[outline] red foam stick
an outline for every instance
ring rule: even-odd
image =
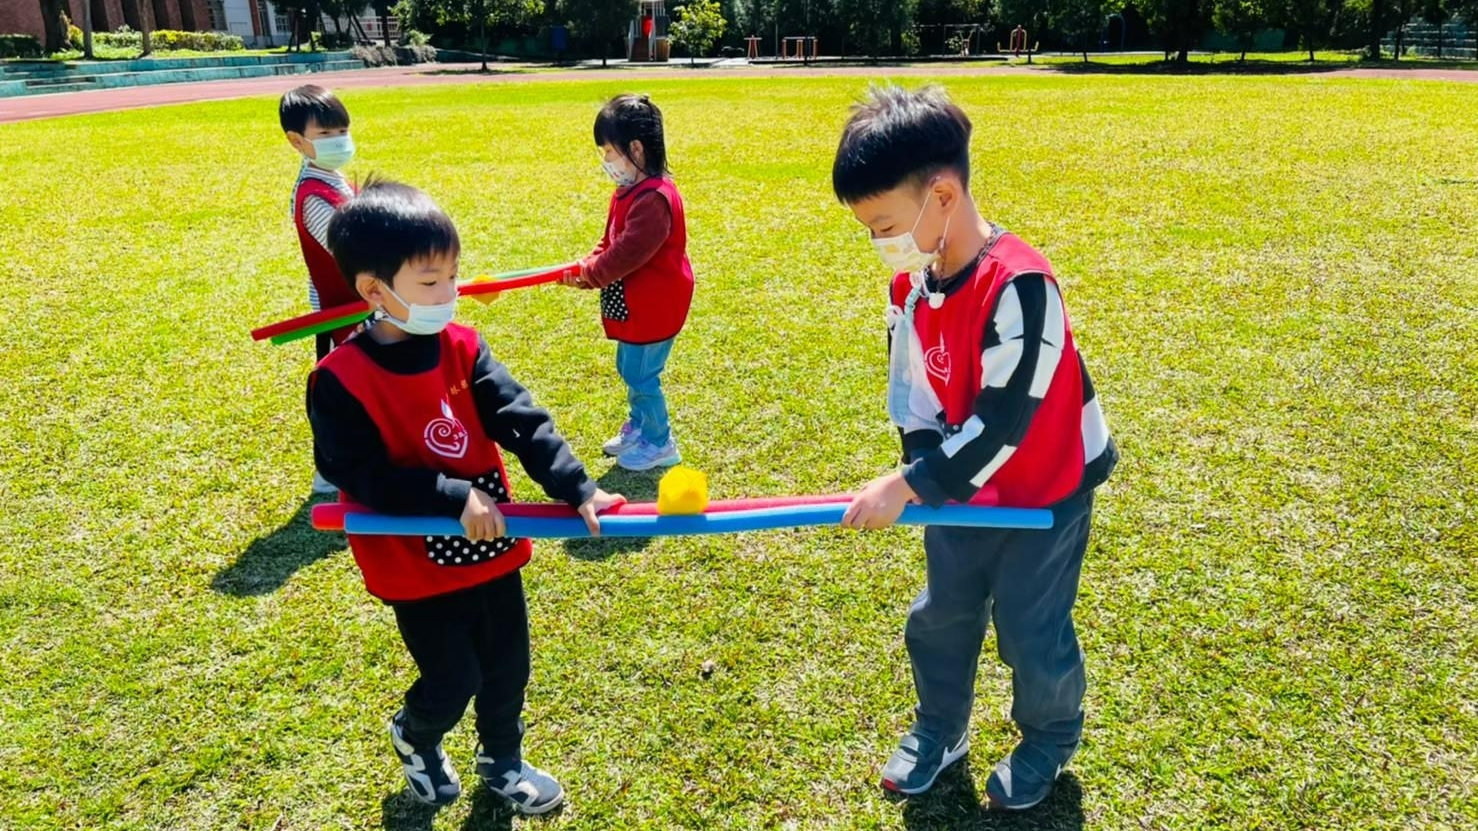
[[[459,296],[468,296],[498,292],[555,282],[578,273],[579,266],[576,262],[557,266],[494,275],[491,279],[463,283],[458,286]],[[368,304],[362,300],[314,312],[254,329],[251,333],[253,340],[264,340],[312,326],[356,315],[369,314]]]
[[[711,501],[703,513],[718,513],[821,504],[846,504],[851,502],[854,494],[840,493],[827,495],[759,497]],[[336,502],[316,505],[311,512],[312,528],[321,531],[343,531],[344,516],[349,513],[371,513],[369,508],[357,504]],[[502,503],[497,508],[507,517],[571,518],[579,515],[574,508],[561,503]],[[656,503],[652,502],[624,503],[601,513],[601,515],[645,516],[657,514]],[[982,503],[996,504],[998,500],[993,487],[988,485],[981,491],[987,495]]]

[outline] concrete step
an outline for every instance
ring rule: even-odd
[[[52,94],[87,91],[95,91],[102,88],[95,82],[86,83],[71,83],[40,87],[29,87],[19,94],[23,95],[28,94],[36,95],[45,94]],[[5,95],[3,88],[0,88],[0,98]]]
[[[364,69],[364,64],[347,52],[320,53],[311,60],[300,59],[239,61],[227,63],[215,62],[205,66],[175,66],[171,64],[196,61],[189,59],[167,62],[130,61],[110,62],[83,62],[71,65],[63,72],[51,71],[41,75],[0,74],[0,97],[95,89],[107,89],[160,84],[224,80]],[[297,56],[269,56],[273,58],[293,58]],[[152,62],[165,65],[161,67],[151,66]]]
[[[44,78],[33,78],[23,79],[24,85],[28,88],[42,88],[76,84],[98,86],[97,76],[73,75],[63,75],[63,76]]]

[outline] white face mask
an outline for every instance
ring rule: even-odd
[[[627,187],[637,182],[638,172],[634,167],[622,161],[602,161],[602,167],[606,174],[620,187]]]
[[[944,239],[949,227],[949,218],[947,218],[944,232],[941,236],[938,248],[933,252],[924,252],[920,250],[913,233],[920,221],[928,205],[927,197],[912,228],[903,234],[885,238],[874,238],[872,241],[883,262],[896,273],[915,273],[923,271],[935,262],[943,253]]]
[[[408,309],[407,318],[403,321],[394,317],[381,307],[379,316],[406,333],[412,335],[434,335],[440,333],[455,317],[456,299],[443,304],[424,305],[407,302],[387,285],[386,290]]]
[[[312,163],[321,168],[329,170],[337,170],[347,164],[353,159],[355,152],[355,146],[351,137],[347,133],[343,135],[316,139],[312,140],[315,156]]]

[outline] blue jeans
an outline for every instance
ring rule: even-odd
[[[664,446],[670,439],[669,416],[661,385],[661,376],[671,351],[675,337],[661,342],[640,345],[618,342],[616,352],[616,369],[627,387],[630,423],[649,444]]]
[[[930,526],[924,532],[928,584],[910,609],[905,635],[918,697],[916,730],[941,742],[952,742],[965,732],[971,712],[977,666],[988,623],[995,622],[999,656],[1012,671],[1013,700],[1012,715],[1024,738],[1064,763],[1077,747],[1083,727],[1084,663],[1071,616],[1091,520],[1093,496],[1092,491],[1072,497],[1054,507],[1054,528],[1046,530],[979,529]]]

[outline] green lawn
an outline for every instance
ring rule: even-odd
[[[976,121],[975,192],[989,215],[1038,244],[1053,260],[1125,461],[1102,495],[1077,617],[1090,668],[1087,741],[1052,801],[1024,817],[982,816],[977,803],[991,764],[1012,746],[1007,673],[991,656],[981,671],[970,769],[907,804],[883,798],[874,777],[910,718],[912,691],[900,633],[924,572],[916,528],[858,535],[825,528],[742,536],[541,546],[527,573],[536,645],[526,755],[563,777],[573,804],[541,829],[1458,829],[1478,825],[1478,412],[1478,167],[1471,87],[1425,82],[1266,78],[1040,76],[951,78],[950,89]],[[510,820],[479,797],[432,816],[407,801],[382,728],[412,674],[389,613],[365,594],[341,539],[307,529],[310,454],[302,385],[311,347],[252,343],[249,328],[305,311],[304,275],[286,205],[296,166],[276,127],[275,100],[255,99],[0,126],[0,298],[0,500],[0,829],[503,829]],[[666,109],[672,165],[686,197],[699,295],[667,377],[678,439],[718,498],[850,489],[892,466],[896,447],[884,413],[883,271],[860,228],[829,194],[829,158],[860,79],[684,80],[636,82]],[[609,192],[589,137],[594,110],[618,79],[346,92],[362,157],[351,170],[397,177],[429,190],[460,224],[467,275],[555,262],[581,254],[599,237]],[[460,309],[545,404],[606,486],[650,498],[652,478],[608,474],[597,447],[623,417],[623,401],[592,297],[551,286]],[[447,746],[470,781],[473,736],[464,723]]]

